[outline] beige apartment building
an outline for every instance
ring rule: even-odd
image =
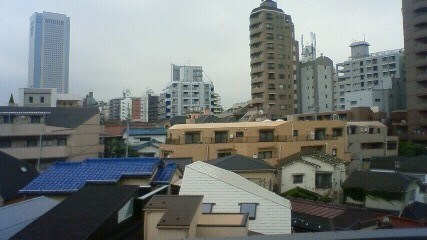
[[[405,58],[405,62],[407,93],[407,130],[409,140],[420,141],[427,142],[427,1],[413,0],[402,0],[403,23],[404,35]]]
[[[100,137],[103,130],[100,124],[100,117],[98,108],[70,108],[48,107],[0,107],[0,151],[4,152],[19,159],[24,160],[35,165],[40,169],[44,169],[56,161],[80,161],[89,158],[96,158],[103,154],[104,146],[100,142]]]
[[[298,53],[297,55],[298,43],[294,37],[294,25],[290,15],[285,14],[282,9],[277,8],[277,3],[271,0],[267,0],[262,2],[258,8],[253,9],[250,15],[250,35],[251,79],[251,89],[252,105],[263,112],[269,118],[273,120],[283,118],[286,114],[291,114],[297,111],[298,98],[297,97],[297,75]]]
[[[200,160],[205,161],[235,154],[263,159],[271,164],[275,165],[277,160],[304,150],[318,150],[338,157],[345,160],[350,160],[350,155],[347,151],[346,146],[347,138],[346,123],[342,121],[306,121],[288,122],[280,121],[225,123],[185,124],[175,125],[168,129],[168,134],[165,144],[160,145],[160,156],[165,157],[192,157],[194,162]]]

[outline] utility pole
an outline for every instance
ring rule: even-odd
[[[126,144],[126,155],[125,155],[127,159],[129,152],[129,148],[128,150],[129,146],[128,142],[129,136],[129,125],[130,113],[129,104],[128,102],[127,113],[127,122],[126,141],[125,140]]]

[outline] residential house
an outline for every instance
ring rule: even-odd
[[[236,173],[245,178],[273,192],[277,183],[276,179],[277,169],[263,160],[237,154],[233,155],[223,157],[213,160],[208,161],[207,163],[226,170]]]
[[[377,157],[372,159],[368,162],[370,171],[387,172],[397,172],[417,178],[421,181],[422,185],[420,191],[421,198],[418,200],[422,202],[427,203],[427,161],[426,156],[409,157],[399,157],[395,156],[393,157]]]
[[[341,121],[320,121],[322,122],[306,121],[288,122],[279,120],[277,121],[228,123],[216,123],[175,125],[168,129],[168,135],[165,144],[160,145],[160,155],[163,157],[192,157],[194,161],[202,160],[206,161],[229,155],[236,154],[263,159],[272,165],[276,164],[277,160],[282,158],[307,149],[318,150],[328,153],[335,153],[338,157],[346,160],[350,160],[350,156],[346,151],[346,123]]]
[[[18,191],[30,182],[39,175],[38,171],[36,170],[34,166],[24,161],[22,161],[0,151],[0,197],[5,203],[12,202],[19,197]],[[3,202],[0,202],[0,207],[3,206]]]
[[[221,213],[233,213],[240,212],[249,214],[249,230],[253,232],[264,234],[282,234],[291,233],[291,206],[288,200],[260,186],[253,182],[242,177],[237,174],[214,166],[201,161],[197,161],[187,166],[185,171],[179,195],[203,195],[204,212]]]
[[[362,171],[355,171],[348,177],[342,185],[344,192],[344,201],[347,203],[363,205],[368,208],[384,209],[389,210],[399,211],[403,210],[406,205],[420,198],[420,188],[421,182],[416,178],[396,172],[384,172]]]
[[[175,163],[164,164],[159,158],[114,158],[112,159],[89,159],[85,161],[72,163],[66,162],[58,162],[54,164],[26,186],[19,191],[25,196],[36,196],[43,195],[60,200],[64,199],[87,184],[130,185],[147,186],[168,185],[178,180],[182,177],[182,173]]]
[[[340,195],[342,182],[346,179],[346,161],[332,155],[326,154],[322,152],[300,152],[284,158],[278,161],[277,167],[281,170],[280,181],[280,192],[282,193],[298,187],[323,195],[331,196],[337,199]]]
[[[202,196],[193,195],[186,196],[182,195],[178,196],[162,196],[156,195],[145,205],[144,212],[144,239],[149,240],[186,238],[205,237],[219,237],[244,236],[248,235],[248,213],[203,213]]]
[[[60,203],[45,214],[41,216],[11,238],[12,239],[115,239],[142,238],[139,229],[142,224],[140,209],[136,200],[138,196],[139,186],[101,185],[89,185],[84,187]]]
[[[126,130],[123,137],[123,139],[129,138],[127,140],[130,146],[138,146],[145,143],[155,140],[157,142],[164,143],[165,141],[167,132],[165,128],[130,128],[128,133]]]
[[[58,204],[60,202],[43,196],[41,197],[34,198],[6,206],[0,208],[0,239],[9,239],[27,226],[35,220],[47,212]]]
[[[24,160],[37,166],[40,170],[46,168],[56,161],[81,161],[87,158],[91,158],[98,157],[103,154],[104,148],[102,143],[100,143],[100,138],[103,130],[100,124],[99,113],[98,108],[62,108],[58,107],[54,108],[50,107],[0,107],[0,147],[2,151],[21,160]]]

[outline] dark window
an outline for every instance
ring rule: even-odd
[[[316,179],[315,185],[316,183],[316,188],[331,188],[332,186],[332,173],[316,173]]]
[[[293,183],[296,184],[303,183],[303,174],[299,174],[297,175],[293,175]]]
[[[11,146],[11,140],[4,139],[6,140],[0,140],[0,148],[10,148]]]
[[[228,142],[228,132],[226,131],[221,131],[219,132],[215,132],[215,143],[224,143]]]
[[[274,139],[274,130],[261,130],[259,133],[259,141],[262,142],[272,142]]]
[[[39,116],[31,116],[31,123],[41,123],[41,117]]]
[[[242,132],[236,132],[236,137],[244,137],[244,133]]]
[[[318,129],[315,129],[315,140],[325,140],[326,138],[326,129],[322,128]]]
[[[218,158],[229,156],[231,155],[231,152],[218,152],[217,157],[218,155]]]
[[[29,98],[29,103],[33,103],[33,97],[31,95]]]
[[[258,152],[258,158],[261,159],[265,159],[272,158],[272,151],[260,151],[262,152]]]
[[[43,103],[44,103],[44,99],[45,101],[44,97],[40,97],[40,102]]]
[[[251,220],[255,220],[256,218],[256,209],[259,204],[260,203],[239,203],[240,207],[240,213],[248,213],[250,221]]]
[[[215,203],[203,203],[202,206],[202,213],[212,213],[213,205],[214,207]]]
[[[396,150],[397,148],[397,143],[395,142],[388,142],[387,145],[387,149],[390,150]]]
[[[67,139],[65,138],[59,138],[58,140],[58,144],[56,145],[61,146],[66,146],[67,144]]]
[[[293,130],[293,136],[295,137],[299,135],[298,130]]]
[[[14,117],[12,116],[4,116],[3,119],[3,123],[9,123],[9,124],[13,123]]]
[[[333,136],[336,137],[341,137],[343,134],[343,129],[341,128],[333,128]]]
[[[200,141],[200,132],[189,132],[185,133],[185,142],[186,144],[190,144],[199,143]]]
[[[28,139],[27,142],[27,147],[37,147],[38,146],[37,139]]]

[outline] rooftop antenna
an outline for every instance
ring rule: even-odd
[[[366,41],[366,35],[367,34],[363,33],[363,41]]]

